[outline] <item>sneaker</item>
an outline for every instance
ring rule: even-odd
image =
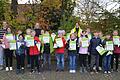
[[[72,70],[72,73],[76,73],[76,70]]]
[[[85,68],[82,70],[86,73],[87,73],[87,69]]]
[[[94,65],[93,70],[96,70],[96,66],[95,67]]]
[[[24,74],[24,67],[21,68],[21,73]]]
[[[29,64],[28,63],[27,68],[30,68],[32,66]]]
[[[33,70],[29,73],[32,74],[36,72]]]
[[[10,67],[10,71],[14,70],[12,69],[14,68]]]
[[[1,65],[0,70],[3,70],[3,66],[2,67]]]
[[[92,75],[95,73],[93,71],[89,73]]]
[[[41,72],[38,72],[38,74],[41,74]]]
[[[115,70],[111,69],[111,73],[112,72]]]
[[[107,74],[107,71],[104,71],[104,74]]]
[[[7,66],[5,70],[8,71],[9,71],[9,68]]]
[[[64,69],[59,70],[62,72],[64,72]]]
[[[17,69],[16,72],[16,74],[19,74],[20,73],[20,69]]]
[[[59,72],[59,69],[56,69],[56,72]]]
[[[83,73],[83,69],[84,68],[80,67],[80,73]]]
[[[117,69],[114,71],[119,72],[119,70]]]
[[[102,69],[103,68],[99,67],[99,70],[102,71]]]
[[[72,73],[73,71],[74,70],[69,70],[69,73]]]
[[[109,74],[112,72],[108,71],[108,75]]]
[[[20,68],[23,70],[24,68],[25,67]]]

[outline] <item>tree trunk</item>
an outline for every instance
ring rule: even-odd
[[[18,4],[18,0],[10,0],[12,1],[11,5],[11,9],[14,16],[15,18],[17,14],[18,14],[17,9]]]

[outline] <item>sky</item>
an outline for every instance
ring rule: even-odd
[[[112,7],[114,7],[114,9],[118,8],[120,5],[120,4],[114,3],[110,2],[112,3],[107,4],[109,5],[107,8],[107,10],[111,10]],[[33,0],[22,0],[18,0],[18,4],[25,4],[29,2],[27,1],[30,1],[31,4]],[[110,0],[100,0],[102,3],[106,3],[112,1]],[[116,7],[113,6],[115,6],[116,4]],[[40,0],[36,0],[38,1]]]
[[[29,2],[27,1],[30,1],[31,4],[33,0],[22,0],[18,0],[18,4],[25,4]],[[39,1],[41,0],[36,0]]]

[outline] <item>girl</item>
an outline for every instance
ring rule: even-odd
[[[20,30],[17,31],[16,40],[19,40],[18,36],[21,34],[22,34],[24,33]]]
[[[120,39],[118,35],[118,31],[116,30],[114,31],[113,32],[113,37],[114,49],[113,54],[111,60],[111,68],[113,72],[113,69],[114,59],[115,57],[116,64],[115,62],[116,68],[115,66],[115,71],[118,71],[118,65],[119,61],[120,49],[119,45]]]
[[[39,67],[39,58],[38,60],[40,53],[40,51],[38,49],[37,44],[40,44],[40,41],[38,37],[34,35],[36,35],[36,32],[33,30],[31,33],[32,37],[34,37],[34,46],[30,46],[30,52],[29,52],[31,63],[31,73],[34,73],[35,70],[33,69],[35,68],[34,65],[37,67],[38,74],[40,72]]]
[[[79,47],[79,52],[80,66],[80,72],[82,73],[83,72],[87,72],[86,68],[87,70],[87,61],[88,53],[89,39],[86,33],[86,31],[82,31],[81,37],[79,39],[80,49]]]
[[[113,43],[111,39],[110,40],[110,36],[111,35],[107,34],[105,40],[104,41],[105,45],[105,49],[108,51],[103,55],[103,63],[104,73],[111,73],[110,70],[110,69],[111,65],[110,67],[111,59],[112,52],[113,50]],[[111,54],[109,54],[110,52]]]
[[[43,50],[43,54],[44,64],[44,68],[47,67],[48,70],[51,70],[51,54],[53,51],[52,47],[53,49],[53,44],[52,39],[48,31],[47,30],[43,36],[43,48],[44,46]],[[46,65],[46,64],[47,64],[48,65]]]
[[[11,28],[7,28],[7,33],[4,35],[3,40],[5,46],[5,50],[4,54],[5,52],[5,57],[6,67],[6,71],[8,71],[11,70],[9,71],[13,70],[12,66],[13,62],[12,64],[13,60],[13,50],[10,50],[10,42],[11,40],[15,40],[13,35],[11,31]]]
[[[70,35],[70,39],[67,41],[67,45],[69,58],[70,62],[69,60],[69,70],[70,68],[69,72],[72,73],[76,73],[76,58],[77,50],[76,52],[77,46],[77,41],[75,33],[73,33]]]
[[[57,62],[57,67],[56,71],[64,71],[64,52],[66,44],[66,41],[63,36],[62,32],[58,32],[58,35],[55,40],[54,44],[54,48],[57,48],[55,50]]]
[[[16,45],[17,45],[16,54],[17,65],[17,69],[16,73],[18,74],[21,73],[19,72],[24,73],[24,67],[25,57],[26,43],[25,43],[23,34],[22,34],[18,35],[18,37],[19,41],[18,39]]]
[[[30,68],[30,59],[29,50],[29,46],[27,46],[26,51],[27,55],[26,53],[27,57],[27,68]],[[29,27],[26,31],[25,40],[27,44],[27,37],[31,36],[31,29]]]

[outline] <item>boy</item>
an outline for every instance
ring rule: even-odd
[[[100,38],[99,39],[99,35],[97,31],[94,31],[93,35],[94,33],[94,35],[92,39],[90,41],[89,51],[91,55],[91,62],[90,66],[91,70],[91,74],[93,74],[94,70],[97,74],[98,71],[99,65],[99,54],[97,50],[96,51],[96,47],[100,45],[101,43],[102,45],[102,42]],[[94,68],[94,69],[93,70],[93,68]]]

